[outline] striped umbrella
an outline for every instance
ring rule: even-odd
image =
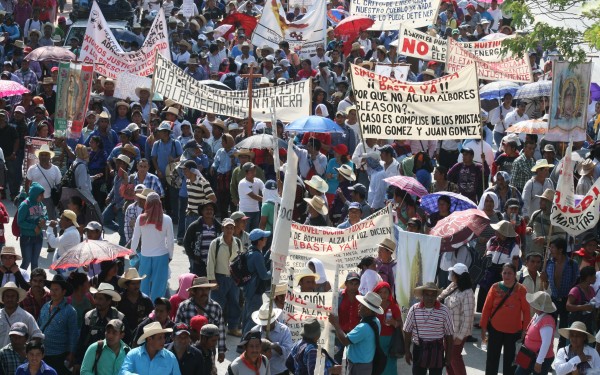
[[[508,133],[514,133],[537,134],[546,134],[548,130],[548,123],[546,120],[538,119],[529,119],[531,120],[520,121],[509,127],[506,131]]]
[[[540,81],[523,85],[518,89],[514,98],[517,99],[535,98],[545,96],[551,96],[552,85],[552,81],[542,80],[544,81]]]

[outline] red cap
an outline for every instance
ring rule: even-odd
[[[279,156],[282,157],[286,157],[287,155],[287,150],[283,148],[279,148]]]
[[[51,72],[54,72],[59,70],[59,68],[57,67],[52,67],[51,70]]]
[[[466,9],[471,9],[475,10],[475,6],[472,4],[468,4],[466,7]]]
[[[64,16],[60,16],[59,18],[58,16],[58,23],[65,22],[66,24],[66,18]]]
[[[339,144],[333,147],[334,152],[335,152],[341,155],[347,155],[348,153],[348,149],[346,145],[344,144]]]
[[[30,46],[26,46],[23,50],[24,55],[25,54],[29,54],[28,53],[32,52],[32,48]]]
[[[199,315],[197,315],[191,318],[190,325],[191,328],[199,333],[201,329],[204,325],[208,324],[208,320],[205,316]]]
[[[434,67],[437,63],[437,61],[429,61],[427,65],[428,68],[430,68]]]

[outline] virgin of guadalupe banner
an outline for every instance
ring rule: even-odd
[[[434,80],[423,82],[407,82],[380,75],[355,65],[351,65],[353,87],[361,132],[365,138],[423,140],[462,139],[479,138],[480,114],[477,74],[473,64],[461,70]]]
[[[591,62],[570,66],[569,62],[561,62],[555,61],[553,68],[552,92],[550,106],[550,115],[549,119],[548,132],[545,137],[549,141],[559,141],[571,138],[576,142],[586,140],[586,125],[587,109],[589,101],[590,84],[592,68]]]
[[[168,32],[163,9],[161,8],[153,23],[145,40],[139,50],[132,52],[124,52],[111,31],[98,5],[94,2],[90,14],[80,53],[80,60],[85,63],[95,63],[95,71],[104,76],[116,79],[119,72],[124,71],[140,76],[147,76],[153,74],[154,68],[155,55],[160,54],[170,59],[170,50],[168,40]]]
[[[423,27],[435,23],[435,19],[440,2],[440,0],[351,0],[350,5],[350,14],[352,15],[368,17],[376,21],[370,29],[379,31],[386,30],[397,30],[401,24],[408,25],[413,28]]]
[[[93,65],[85,65],[69,62],[60,62],[57,82],[57,91],[55,115],[55,136],[65,137],[67,128],[70,128],[71,133],[77,133],[81,132],[88,106],[89,97],[93,83]]]

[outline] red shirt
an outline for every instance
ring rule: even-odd
[[[338,307],[338,313],[340,325],[342,329],[345,333],[349,332],[357,326],[360,321],[359,310],[360,304],[356,298],[352,301],[346,297],[346,292],[344,289],[342,292],[342,298],[341,302]]]
[[[395,328],[391,326],[385,325],[386,318],[387,308],[384,314],[377,314],[377,318],[379,319],[381,325],[381,329],[380,336],[392,336],[395,330]],[[396,320],[400,320],[401,324],[401,312],[398,304],[394,304],[387,307],[391,310],[392,318]],[[399,326],[402,327],[402,325]]]
[[[325,145],[330,146],[331,144],[331,134],[327,133],[306,132],[308,133],[304,133],[301,142],[302,145],[307,145],[310,139],[311,137],[320,141],[321,145]],[[328,153],[325,149],[321,148],[320,152],[325,155],[329,154]]]
[[[299,81],[305,79],[311,78],[316,76],[317,72],[316,70],[312,69],[311,69],[310,73],[303,69],[302,69],[297,73],[296,80]]]

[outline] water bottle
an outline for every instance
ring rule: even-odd
[[[388,309],[385,316],[386,325],[390,325],[388,324],[387,323],[391,318],[392,320],[392,314],[391,309],[388,308]]]
[[[483,351],[487,351],[488,343],[488,335],[486,332],[486,335],[484,339],[483,339],[481,344],[481,348]]]

